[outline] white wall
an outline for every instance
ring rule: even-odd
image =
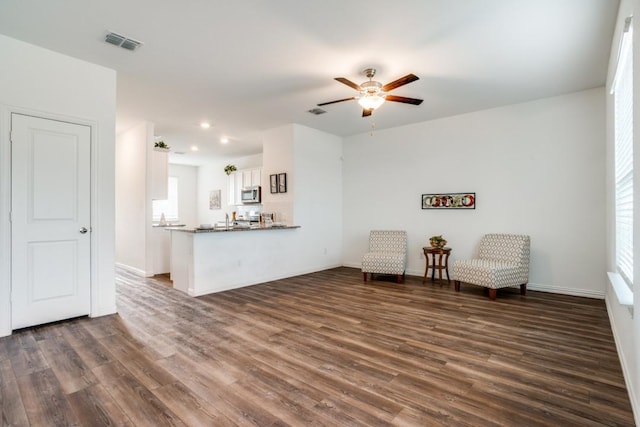
[[[640,186],[640,173],[634,173],[634,180],[634,302],[633,310],[619,304],[612,286],[607,286],[606,302],[613,332],[635,415],[636,424],[640,425],[640,232],[640,197],[637,197]],[[607,93],[606,119],[607,124],[606,143],[606,195],[607,215],[606,224],[607,240],[606,251],[607,271],[615,272],[615,221],[614,198],[615,194],[614,173],[614,130],[613,97]],[[640,6],[638,0],[623,0],[620,5],[610,56],[607,87],[610,88],[614,76],[620,39],[626,17],[634,15],[634,10],[640,10]],[[640,69],[640,28],[635,17],[634,32],[634,103],[634,129],[640,129],[640,81],[637,77]],[[634,131],[634,171],[640,170],[640,132]]]
[[[116,181],[116,261],[120,266],[146,276],[168,272],[169,234],[153,228],[152,217],[152,204],[153,154],[159,154],[153,151],[154,124],[148,122],[142,122],[117,136]],[[197,225],[197,178],[198,168],[193,166],[168,164],[168,175],[178,177],[178,209],[180,224]]]
[[[116,77],[115,71],[66,56],[0,35],[0,55],[3,64],[0,68],[0,337],[11,333],[10,234],[9,214],[11,185],[9,131],[11,112],[18,112],[90,125],[92,129],[92,232],[91,255],[92,271],[91,316],[115,313],[114,248],[114,176]]]
[[[295,262],[299,263],[303,270],[314,271],[342,265],[343,253],[342,243],[343,239],[342,203],[343,197],[343,189],[342,138],[300,125],[293,125],[294,143],[293,155],[294,159],[293,173],[288,175],[288,192],[293,191],[293,223],[302,227],[295,236],[298,236]]]
[[[344,240],[345,265],[358,267],[368,244],[368,232],[372,229],[403,229],[409,232],[408,274],[424,274],[424,258],[421,249],[431,235],[442,234],[453,249],[451,259],[473,257],[482,234],[493,232],[520,233],[531,235],[530,288],[593,297],[604,297],[604,196],[605,114],[604,89],[600,88],[568,95],[447,118],[346,138],[344,145]],[[421,210],[421,193],[477,192],[476,210]]]
[[[231,213],[236,210],[236,206],[228,206],[228,177],[224,171],[224,167],[228,164],[232,164],[236,166],[238,170],[254,168],[262,166],[262,154],[248,156],[224,160],[214,161],[198,167],[197,180],[197,224],[213,224],[218,221],[224,221],[227,212],[231,218]],[[222,198],[221,209],[217,210],[209,210],[209,195],[211,191],[220,189]],[[262,177],[262,182],[264,182],[264,173]]]
[[[153,143],[154,125],[148,122],[143,122],[119,134],[116,140],[116,259],[117,263],[144,274],[147,268],[146,238],[147,234],[147,211],[149,207],[147,201],[147,180],[148,176],[147,165],[148,148]]]
[[[295,223],[294,210],[294,196],[296,187],[294,149],[295,140],[294,129],[294,125],[291,124],[268,130],[263,133],[263,158],[264,162],[263,171],[263,198],[264,210],[267,212],[272,212],[276,214],[276,220],[289,224]],[[270,174],[287,173],[287,192],[270,194]]]

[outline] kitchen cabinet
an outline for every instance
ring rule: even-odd
[[[247,169],[235,171],[228,175],[228,205],[241,205],[241,199],[240,194],[242,189],[246,187],[259,186],[261,185],[261,168],[254,168],[250,169]]]
[[[260,168],[253,168],[255,169],[251,169],[251,174],[252,186],[261,186],[261,175],[262,169]]]
[[[247,188],[245,187],[261,186],[261,168],[254,168],[252,169],[242,170],[242,187]]]
[[[151,157],[150,161],[151,165],[151,199],[156,200],[166,200],[168,197],[168,150],[160,150],[154,149],[151,153]]]
[[[228,185],[227,189],[228,199],[228,205],[234,205],[236,204],[236,200],[238,200],[238,196],[236,190],[236,180],[238,179],[237,174],[237,172],[233,172],[228,175]]]

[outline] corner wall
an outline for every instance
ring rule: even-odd
[[[92,266],[91,317],[115,313],[114,232],[114,176],[116,75],[115,71],[66,56],[7,37],[0,35],[0,53],[3,65],[0,69],[0,336],[9,335],[11,331],[10,221],[9,214],[11,203],[10,144],[9,140],[10,124],[10,113],[14,111],[48,118],[85,124],[91,127],[92,149],[92,251],[91,258]]]
[[[368,232],[372,229],[405,229],[409,237],[408,273],[422,276],[425,266],[422,247],[427,245],[429,236],[443,234],[452,250],[451,259],[473,257],[482,234],[496,232],[529,234],[531,238],[530,288],[561,293],[603,298],[605,293],[604,201],[605,109],[604,88],[600,88],[572,94],[447,118],[346,138],[344,144],[344,243],[345,265],[357,267],[368,246]],[[476,192],[478,207],[474,210],[421,210],[421,193]]]
[[[119,265],[137,272],[143,275],[147,274],[149,259],[146,242],[147,233],[151,228],[150,212],[151,207],[147,195],[147,182],[149,175],[147,168],[147,161],[148,151],[153,144],[154,124],[143,122],[119,134],[116,143],[116,261]]]

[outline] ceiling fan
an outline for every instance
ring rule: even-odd
[[[413,74],[409,74],[385,85],[373,80],[376,70],[372,68],[368,68],[362,72],[370,80],[359,85],[343,77],[335,77],[336,80],[358,91],[358,95],[348,98],[317,104],[319,106],[323,106],[340,102],[357,99],[359,104],[363,107],[362,117],[366,117],[371,115],[373,111],[383,104],[385,100],[410,104],[415,105],[419,105],[424,101],[420,99],[391,95],[387,93],[394,89],[420,79]]]

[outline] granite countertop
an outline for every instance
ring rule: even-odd
[[[214,228],[180,227],[165,227],[165,229],[172,231],[177,231],[191,233],[208,233],[231,232],[240,232],[259,231],[272,230],[295,229],[301,227],[297,225],[283,225],[281,226],[263,226],[241,227],[236,226],[232,227],[231,226],[227,229],[223,227]]]

